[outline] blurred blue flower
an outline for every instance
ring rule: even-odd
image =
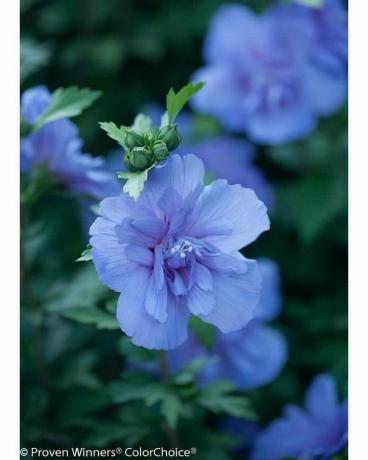
[[[21,156],[21,172],[28,174],[34,165],[46,164],[50,174],[72,191],[86,194],[96,199],[100,199],[114,193],[115,179],[111,172],[106,169],[103,158],[95,158],[87,154],[81,153],[82,141],[78,135],[77,127],[68,119],[62,119],[48,123],[35,133],[29,135],[21,140],[20,152]],[[47,88],[43,86],[39,86],[27,90],[22,94],[21,103],[21,115],[28,123],[34,123],[50,103],[51,96]]]
[[[313,25],[315,32],[315,47],[311,58],[314,64],[332,73],[338,72],[344,76],[346,75],[346,68],[348,57],[348,41],[347,18],[347,12],[342,0],[324,0],[322,8],[309,8],[300,4],[298,5],[289,6],[292,15],[306,15]]]
[[[211,352],[205,349],[193,335],[184,344],[168,354],[171,373],[175,373],[194,358],[204,357],[208,358],[216,356],[217,360],[210,360],[208,365],[203,368],[199,376],[200,384],[206,384],[211,381],[219,379],[228,379],[240,390],[249,390],[269,383],[278,376],[285,364],[287,357],[287,348],[285,340],[279,332],[263,325],[262,321],[273,319],[278,315],[281,305],[281,300],[278,269],[276,264],[268,259],[261,259],[258,263],[262,278],[262,288],[260,301],[257,305],[254,319],[242,330],[226,334],[218,332]]]
[[[270,321],[277,318],[281,310],[281,303],[282,303],[280,282],[281,284],[279,269],[278,265],[272,260],[268,258],[259,258],[257,260],[261,275],[262,283],[261,296],[255,312],[255,318],[262,321]]]
[[[331,376],[322,374],[315,378],[306,394],[304,410],[292,405],[286,406],[282,417],[274,421],[256,438],[254,448],[250,459],[255,460],[276,460],[288,457],[306,460],[312,460],[318,457],[328,458],[342,449],[347,441],[348,429],[347,400],[340,404],[338,400],[335,381]]]
[[[163,166],[153,169],[138,201],[134,201],[126,193],[101,201],[100,214],[90,229],[93,259],[101,282],[120,293],[117,316],[122,330],[131,337],[134,344],[154,349],[172,349],[183,343],[187,337],[187,326],[190,314],[196,315],[204,321],[216,326],[225,333],[241,329],[253,318],[260,293],[260,278],[256,261],[246,259],[238,251],[256,239],[261,233],[270,227],[266,207],[258,199],[253,191],[237,185],[228,185],[225,180],[218,180],[204,187],[204,167],[202,161],[192,155],[180,156],[174,153]]]
[[[308,9],[291,3],[266,10],[262,16],[258,16],[245,6],[233,4],[220,7],[212,20],[204,46],[204,57],[207,65],[199,70],[191,77],[195,81],[206,81],[206,86],[192,99],[192,105],[196,110],[216,116],[226,128],[236,131],[245,131],[253,141],[266,144],[278,144],[305,136],[314,129],[319,115],[329,115],[338,109],[346,98],[346,70],[336,73],[328,72],[326,68],[315,63],[328,54],[326,50],[340,48],[340,36],[329,33],[328,38],[323,38],[321,31],[324,26],[319,26],[321,16],[328,25],[333,22],[334,11],[329,1],[317,17],[312,15]],[[307,10],[308,14],[301,14],[300,11]]]
[[[111,179],[108,187],[104,188],[106,195],[100,198],[101,199],[110,196],[116,196],[121,193],[123,184],[117,179],[117,171],[126,171],[126,167],[123,163],[123,149],[115,149],[106,155],[105,162],[105,168],[111,172]],[[87,242],[89,239],[89,230],[93,222],[96,218],[96,213],[94,210],[98,204],[99,199],[97,201],[91,198],[85,197],[79,199],[80,218],[82,232]]]
[[[261,200],[265,203],[268,208],[272,207],[274,200],[274,193],[272,188],[259,168],[252,163],[255,157],[255,148],[249,143],[244,140],[233,138],[229,136],[219,136],[195,143],[183,143],[179,148],[177,152],[181,154],[192,153],[202,159],[205,165],[206,169],[213,178],[226,178],[230,184],[238,184],[253,189]]]

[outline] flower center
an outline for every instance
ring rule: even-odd
[[[177,242],[174,246],[171,247],[171,254],[175,254],[176,253],[178,254],[180,258],[185,258],[187,254],[187,253],[191,253],[193,250],[193,248],[190,242],[186,240],[185,240],[180,243]]]

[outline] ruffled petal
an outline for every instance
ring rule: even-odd
[[[167,162],[149,172],[149,178],[145,185],[144,189],[138,201],[139,204],[143,204],[160,215],[162,212],[159,208],[158,203],[167,189],[175,189],[181,198],[185,198],[199,186],[203,185],[204,177],[204,166],[202,161],[193,155],[187,155],[183,157],[174,153]]]
[[[168,297],[167,286],[163,269],[163,259],[161,246],[155,246],[154,257],[154,267],[148,282],[145,303],[146,311],[155,319],[162,323],[166,322],[167,318],[167,303]]]
[[[134,277],[135,282],[126,286],[124,292],[120,295],[118,303],[117,317],[121,328],[126,334],[132,338],[132,342],[138,346],[142,346],[149,349],[160,349],[169,350],[175,348],[183,343],[187,338],[187,329],[189,317],[189,312],[185,305],[181,304],[178,297],[169,294],[167,306],[167,322],[161,323],[148,314],[144,308],[146,291],[138,287],[147,285],[150,275],[148,270],[141,269],[135,272]]]
[[[207,187],[198,201],[193,211],[187,224],[187,234],[191,236],[205,241],[226,252],[238,250],[254,241],[263,231],[268,230],[270,225],[266,206],[260,201],[252,190],[244,188],[238,185],[228,185],[226,181],[222,180],[217,180]]]
[[[215,298],[212,292],[207,290],[201,289],[196,283],[190,290],[186,295],[186,299],[187,305],[191,313],[194,315],[208,314],[214,306],[215,302]]]
[[[212,273],[214,282],[213,293],[215,297],[215,305],[209,314],[199,316],[202,320],[218,327],[221,331],[226,333],[238,330],[244,327],[254,316],[255,307],[259,299],[261,287],[261,280],[256,261],[251,260],[247,260],[248,265],[248,269],[245,274],[233,275],[223,275],[216,273]]]
[[[118,292],[122,292],[124,288],[126,281],[130,276],[130,273],[138,267],[137,263],[127,258],[125,252],[126,247],[120,241],[116,231],[116,224],[113,222],[102,217],[98,217],[91,226],[90,231],[91,236],[90,243],[92,246],[92,256],[101,283]]]

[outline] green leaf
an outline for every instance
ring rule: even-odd
[[[256,420],[257,416],[251,407],[249,400],[242,396],[231,394],[234,390],[234,385],[230,382],[224,380],[222,381],[217,381],[206,386],[199,395],[198,402],[201,406],[215,413],[224,413],[236,417]]]
[[[20,78],[22,82],[46,65],[48,63],[50,56],[50,50],[48,45],[38,43],[32,39],[22,39],[20,45]]]
[[[88,309],[96,305],[102,299],[108,295],[108,289],[100,284],[93,264],[82,264],[78,272],[70,279],[60,280],[48,288],[47,295],[45,298],[45,308],[50,312],[63,312],[68,309],[84,308]]]
[[[123,189],[124,192],[129,194],[135,201],[139,198],[140,193],[143,191],[144,185],[148,178],[148,172],[154,165],[149,168],[143,171],[139,172],[118,172],[118,179],[126,179],[127,181],[124,186]]]
[[[33,126],[32,131],[35,132],[47,123],[62,118],[73,117],[80,114],[83,110],[92,104],[103,93],[100,91],[95,91],[88,89],[81,89],[77,87],[71,87],[67,88],[60,88],[53,92],[51,96],[51,100],[46,110],[42,113]]]
[[[170,427],[174,429],[176,427],[179,416],[182,410],[182,404],[179,398],[175,394],[171,393],[166,393],[162,402],[161,407],[161,412]]]
[[[316,8],[318,9],[323,7],[324,5],[324,0],[294,0],[297,2],[303,5],[308,6],[312,8]]]
[[[171,123],[173,122],[178,114],[184,106],[188,100],[204,86],[204,82],[200,82],[198,83],[190,83],[185,86],[176,94],[172,87],[167,94],[166,102],[169,121]]]
[[[69,319],[85,324],[93,324],[99,329],[118,329],[119,327],[117,320],[114,316],[102,310],[95,308],[86,308],[82,307],[68,310],[62,313],[63,316]]]
[[[92,260],[91,246],[89,244],[86,249],[82,252],[80,257],[77,260],[76,258],[76,262],[84,262]]]
[[[208,358],[196,358],[191,360],[190,360],[188,364],[181,370],[174,375],[172,379],[172,383],[179,385],[186,385],[195,381],[198,373],[206,366],[211,362]]]
[[[146,115],[140,113],[135,117],[134,122],[131,128],[136,131],[137,131],[141,133],[146,133],[150,130],[152,123],[152,121],[150,117]]]
[[[125,143],[126,129],[124,126],[118,127],[115,123],[111,122],[99,122],[100,127],[106,132],[109,137],[118,142],[121,146],[125,147]]]
[[[204,397],[199,400],[200,405],[215,413],[224,413],[230,415],[234,417],[243,418],[250,420],[257,420],[257,417],[254,411],[251,407],[249,401],[240,396],[221,396],[214,398],[208,398]]]

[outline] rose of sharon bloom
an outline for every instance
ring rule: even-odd
[[[103,159],[81,153],[82,141],[78,135],[77,127],[68,119],[60,119],[46,124],[36,132],[22,139],[20,148],[21,158],[21,171],[26,174],[36,165],[46,165],[50,174],[72,191],[86,194],[96,199],[100,199],[113,193],[116,188],[116,179],[113,173],[106,168]],[[29,123],[34,123],[47,107],[51,100],[51,96],[47,88],[39,85],[24,92],[21,99],[21,115]]]
[[[346,97],[346,67],[343,72],[331,73],[323,66],[315,65],[320,59],[322,47],[321,38],[318,34],[322,28],[316,28],[316,21],[311,15],[291,13],[298,6],[293,4],[278,8],[272,8],[258,16],[245,6],[233,4],[220,7],[211,22],[204,46],[204,56],[206,64],[193,75],[193,81],[206,81],[206,86],[192,98],[192,105],[196,110],[215,116],[227,128],[234,131],[244,131],[254,142],[266,144],[279,144],[303,137],[311,132],[315,127],[319,116],[334,113],[342,104]],[[334,41],[336,36],[329,34],[329,42]],[[328,9],[324,17],[331,13]]]
[[[294,458],[310,460],[318,458],[328,458],[342,449],[347,441],[348,426],[347,409],[347,400],[339,405],[335,381],[331,376],[322,374],[316,377],[307,391],[305,399],[305,410],[292,405],[286,406],[282,417],[274,421],[256,438],[251,460],[276,460],[286,458]]]
[[[193,313],[204,321],[216,326],[225,333],[241,329],[252,319],[259,299],[261,286],[257,263],[242,256],[239,250],[253,241],[270,226],[265,205],[258,199],[253,191],[237,185],[228,185],[225,180],[218,180],[204,187],[204,167],[202,161],[192,155],[181,156],[173,154],[164,166],[153,169],[137,202],[124,193],[119,196],[103,200],[100,207],[100,215],[90,229],[93,260],[102,283],[120,293],[117,315],[121,329],[132,338],[133,343],[151,349],[173,349],[186,341],[189,316]]]
[[[275,379],[284,367],[287,357],[287,348],[285,340],[279,332],[264,325],[263,322],[273,319],[279,314],[281,306],[280,281],[277,264],[270,259],[259,259],[258,263],[262,279],[262,289],[260,299],[255,311],[255,318],[242,330],[226,334],[218,332],[215,338],[212,352],[208,351],[193,335],[182,345],[168,354],[170,371],[174,374],[195,358],[208,358],[209,362],[202,370],[199,375],[199,384],[204,385],[212,381],[223,379],[229,380],[240,390],[249,390],[269,383]],[[210,360],[211,357],[216,357],[216,360]]]

